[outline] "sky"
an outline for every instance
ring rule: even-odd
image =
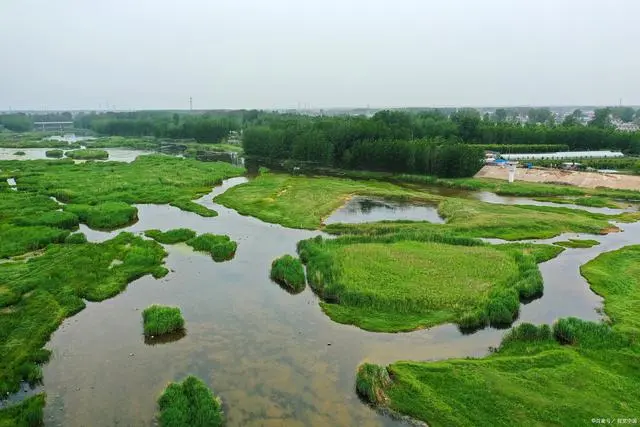
[[[617,105],[620,99],[627,105],[640,105],[640,0],[203,0],[0,0],[0,110],[129,109],[188,109],[191,96],[194,109],[376,107]]]

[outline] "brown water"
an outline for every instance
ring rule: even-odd
[[[445,325],[427,330],[398,334],[371,333],[333,322],[321,312],[316,296],[308,289],[299,295],[291,296],[268,279],[269,268],[273,259],[285,253],[294,253],[297,241],[315,236],[318,232],[289,229],[243,216],[212,202],[212,197],[245,180],[235,177],[200,200],[202,204],[220,212],[217,218],[204,218],[169,206],[139,205],[139,221],[125,230],[137,232],[153,228],[166,229],[187,227],[199,232],[228,234],[239,243],[236,257],[230,262],[214,263],[208,255],[193,252],[187,245],[167,246],[169,275],[159,281],[147,276],[130,284],[125,292],[102,303],[89,303],[86,309],[64,322],[46,347],[53,351],[52,361],[44,367],[44,389],[47,393],[46,424],[69,426],[148,426],[154,424],[157,398],[169,381],[179,380],[192,373],[204,379],[223,400],[229,426],[389,426],[401,423],[378,413],[359,401],[354,390],[355,368],[364,361],[386,364],[405,359],[424,360],[486,355],[489,347],[498,345],[504,331],[486,329],[470,335],[462,335],[454,325]],[[640,242],[640,224],[625,225],[627,232],[595,237],[604,243],[593,249],[570,249],[557,258],[541,265],[546,291],[542,298],[522,307],[521,321],[551,323],[557,318],[572,315],[595,320],[601,300],[591,292],[579,273],[579,266],[601,252]],[[154,303],[180,306],[186,322],[187,335],[169,343],[146,344],[142,334],[141,310]],[[94,231],[82,227],[90,240],[99,241],[117,234]]]

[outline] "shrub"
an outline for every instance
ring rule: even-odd
[[[184,319],[183,319],[179,308],[155,305],[153,305],[145,309],[142,314],[144,327],[144,335],[149,336],[154,336],[171,333],[182,330],[184,326]]]
[[[181,383],[170,383],[158,401],[160,411],[159,422],[162,427],[218,427],[224,425],[224,415],[222,408],[221,400],[213,394],[201,380],[193,376],[189,376]]]
[[[80,244],[87,243],[87,239],[85,234],[83,233],[74,233],[70,235],[65,239],[65,243],[70,244]]]
[[[273,261],[270,275],[271,279],[282,285],[292,291],[297,293],[303,291],[306,283],[303,265],[300,260],[289,255],[285,255]]]

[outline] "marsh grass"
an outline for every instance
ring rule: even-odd
[[[398,362],[386,367],[392,381],[374,388],[360,387],[357,392],[371,403],[428,423],[432,426],[467,425],[487,426],[538,425],[582,425],[583,421],[601,417],[603,413],[623,412],[622,417],[634,417],[640,410],[640,388],[636,387],[640,374],[640,307],[637,303],[640,291],[640,246],[629,246],[619,250],[602,254],[582,267],[581,271],[595,291],[604,297],[605,310],[612,324],[569,318],[560,319],[553,326],[522,324],[509,331],[504,337],[500,346],[483,359],[457,359],[435,362]],[[383,367],[368,367],[357,371],[357,384],[372,384]],[[379,394],[386,396],[387,400],[378,399]]]
[[[439,196],[416,190],[404,188],[390,183],[373,181],[358,181],[347,179],[324,177],[291,176],[282,174],[264,173],[251,181],[232,188],[215,198],[215,201],[233,209],[244,215],[250,215],[267,222],[280,224],[292,228],[318,229],[322,224],[322,220],[327,217],[353,195],[374,196],[431,202],[442,200]]]
[[[65,239],[65,243],[70,244],[82,244],[87,243],[87,239],[85,234],[83,233],[75,233],[71,234]]]
[[[93,229],[104,230],[111,230],[119,228],[135,223],[138,219],[138,211],[136,207],[123,202],[105,202],[94,206],[88,205],[82,205],[68,204],[64,206],[64,210],[75,214],[81,221]]]
[[[23,156],[26,155],[26,152],[22,151],[17,151],[12,154],[19,156]]]
[[[484,327],[488,325],[503,326],[510,325],[517,316],[521,301],[534,299],[542,294],[543,286],[537,263],[558,255],[563,250],[552,246],[511,244],[491,246],[474,239],[434,233],[408,233],[392,235],[372,236],[348,236],[327,240],[320,237],[300,242],[298,246],[300,257],[307,266],[307,276],[312,289],[324,300],[323,311],[336,322],[355,325],[366,330],[390,332],[407,331],[449,322],[456,322],[465,330]]]
[[[109,158],[109,154],[106,150],[92,149],[81,149],[79,150],[74,150],[65,152],[65,156],[71,158],[75,160],[105,160]]]
[[[44,418],[43,409],[45,405],[45,394],[42,393],[25,399],[25,400],[18,404],[2,410],[0,410],[0,427],[39,427],[44,425]]]
[[[145,236],[153,239],[160,243],[165,244],[174,244],[178,243],[185,242],[196,237],[196,232],[192,230],[184,228],[180,228],[178,229],[174,229],[163,232],[157,229],[145,231]]]
[[[85,306],[84,300],[99,301],[112,297],[123,291],[129,283],[147,274],[157,277],[167,273],[162,264],[166,253],[158,243],[140,238],[128,233],[122,233],[115,238],[99,244],[90,243],[64,244],[51,245],[39,256],[31,258],[24,262],[10,262],[0,264],[0,309],[6,308],[0,316],[0,394],[17,391],[20,381],[38,382],[41,375],[39,365],[47,361],[50,353],[42,347],[64,319],[82,310]]]
[[[222,408],[221,400],[213,394],[203,381],[193,376],[189,376],[181,383],[170,383],[158,400],[160,410],[159,421],[161,427],[219,427],[224,425],[224,414]]]
[[[179,308],[155,305],[152,305],[144,310],[142,314],[144,331],[144,335],[148,337],[157,336],[174,333],[183,330],[184,326],[184,321]]]
[[[554,245],[556,245],[567,248],[590,248],[599,245],[600,243],[599,241],[590,239],[586,240],[574,239],[569,239],[568,241],[564,241],[554,242]]]
[[[230,260],[234,258],[237,247],[237,243],[235,241],[231,241],[230,237],[226,235],[217,235],[206,233],[188,240],[186,243],[197,251],[210,253],[215,262],[220,262]]]
[[[294,293],[302,292],[306,286],[306,282],[303,264],[301,262],[298,258],[293,257],[290,255],[285,255],[273,261],[270,274],[271,279],[283,286],[287,289]]]
[[[64,154],[64,151],[60,149],[51,149],[53,150],[48,150],[45,152],[45,156],[51,158],[62,158]]]
[[[128,204],[171,204],[181,209],[191,211],[202,216],[216,216],[215,212],[192,201],[211,192],[212,187],[221,183],[223,179],[239,176],[244,173],[244,169],[220,162],[204,162],[161,155],[138,156],[132,163],[112,162],[91,162],[76,164],[71,160],[50,161],[38,160],[26,162],[17,160],[9,161],[0,161],[0,171],[11,170],[13,176],[20,180],[20,193],[26,192],[54,197],[64,203],[95,206],[107,202],[120,202]]]

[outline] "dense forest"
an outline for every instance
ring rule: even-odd
[[[244,149],[247,155],[272,159],[304,161],[323,166],[456,176],[466,176],[474,173],[481,166],[482,150],[489,149],[504,152],[538,152],[612,149],[635,155],[640,154],[640,132],[623,132],[615,130],[613,120],[628,121],[640,119],[640,114],[627,106],[595,110],[595,115],[587,125],[583,124],[584,117],[579,109],[568,115],[558,124],[550,110],[543,108],[517,109],[499,109],[483,115],[475,109],[441,110],[380,111],[370,117],[351,115],[312,115],[279,113],[253,110],[190,112],[145,111],[122,113],[78,114],[74,119],[75,127],[103,135],[130,136],[152,136],[169,139],[192,139],[202,143],[220,143],[233,131],[242,132]],[[0,125],[12,131],[30,131],[34,120],[69,120],[70,113],[60,113],[49,117],[20,114],[0,115]]]

